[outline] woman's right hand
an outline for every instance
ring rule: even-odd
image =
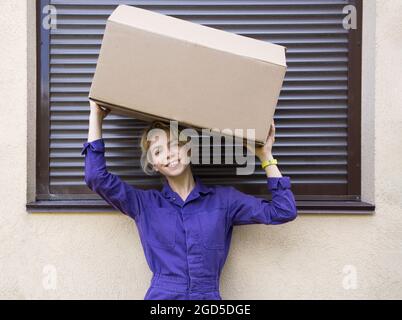
[[[95,102],[91,100],[89,100],[90,104],[90,112],[96,117],[103,121],[105,117],[109,114],[111,110],[106,108],[105,107],[106,111]]]

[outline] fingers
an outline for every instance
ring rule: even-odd
[[[107,115],[111,110],[105,107],[101,106],[98,107],[101,108]]]
[[[274,121],[273,119],[270,127],[269,132],[266,138],[266,141],[267,143],[270,138],[271,137],[275,134],[275,128]]]
[[[276,132],[274,120],[273,118],[269,131],[269,132],[266,139],[265,143],[267,144],[270,139],[274,141],[275,139],[275,132]]]
[[[273,119],[270,130],[270,135],[274,136],[276,131],[274,120]]]
[[[109,111],[110,113],[110,109],[107,108],[98,104],[94,101],[90,99],[89,100],[90,106],[96,108],[100,109],[101,110],[106,112]]]
[[[104,107],[100,107],[102,111],[103,114],[103,118],[107,117],[108,115],[111,111],[110,109]]]
[[[98,104],[94,101],[90,99],[89,100],[90,105],[92,111],[93,110],[100,113],[104,119],[111,111],[112,110],[108,108],[100,105]]]
[[[92,107],[96,107],[97,105],[97,103],[95,101],[91,100],[89,100],[90,106]]]
[[[250,143],[246,142],[246,147],[250,152],[254,154],[255,152],[255,145],[251,145]]]

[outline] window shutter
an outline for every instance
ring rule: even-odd
[[[40,119],[49,122],[40,124],[40,146],[42,166],[48,164],[48,170],[41,171],[39,199],[99,199],[86,187],[84,180],[84,157],[79,153],[88,135],[89,104],[87,98],[96,64],[107,18],[119,4],[133,5],[219,29],[282,45],[287,47],[288,71],[275,115],[276,139],[273,151],[282,174],[292,178],[292,188],[300,199],[336,199],[342,197],[357,198],[358,194],[350,191],[351,177],[361,177],[352,174],[350,147],[351,138],[348,134],[348,128],[352,123],[349,117],[351,109],[349,80],[352,66],[351,56],[351,31],[343,28],[342,23],[344,17],[343,8],[354,1],[331,0],[255,1],[221,1],[215,0],[181,1],[51,0],[41,2],[42,7],[47,3],[57,8],[57,29],[42,31],[41,64]],[[103,126],[108,170],[130,183],[144,188],[160,186],[159,178],[146,176],[140,168],[139,136],[146,123],[138,120],[112,114],[107,117]],[[256,170],[253,175],[243,176],[236,175],[235,165],[202,165],[194,167],[194,173],[201,175],[206,184],[232,185],[249,194],[267,194],[265,174],[256,158]]]

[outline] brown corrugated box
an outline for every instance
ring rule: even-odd
[[[166,120],[177,120],[180,124],[197,128],[209,128],[216,132],[225,129],[244,129],[244,137],[248,128],[255,129],[255,143],[263,143],[266,139],[275,110],[287,68],[285,47],[204,26],[151,11],[127,5],[119,5],[108,19],[99,57],[89,96],[90,99],[118,114],[128,115],[145,120],[161,119]]]

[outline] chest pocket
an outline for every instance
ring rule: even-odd
[[[172,209],[160,208],[154,208],[150,207],[142,216],[142,225],[144,234],[148,244],[153,247],[164,248],[173,248],[176,243],[176,230],[177,216],[176,212]]]
[[[206,249],[217,250],[224,249],[225,245],[226,233],[226,208],[216,208],[198,212],[197,216],[201,234],[200,236],[203,244]]]

